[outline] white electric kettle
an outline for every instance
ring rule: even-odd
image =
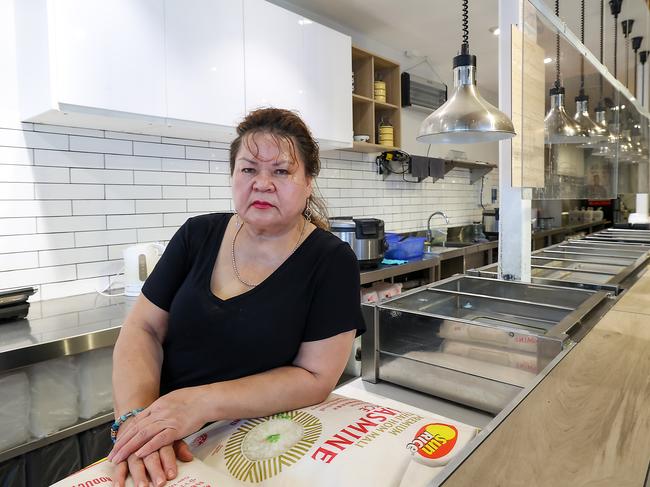
[[[164,250],[164,246],[159,243],[146,243],[130,246],[123,251],[124,261],[125,295],[130,296],[138,296],[145,281],[152,271],[158,261]]]

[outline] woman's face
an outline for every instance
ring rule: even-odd
[[[267,133],[256,133],[244,138],[236,157],[232,180],[232,190],[235,207],[241,218],[249,225],[265,230],[291,225],[304,209],[308,198],[311,194],[311,178],[306,175],[305,166],[297,150],[295,160],[292,154],[290,144],[285,140]]]

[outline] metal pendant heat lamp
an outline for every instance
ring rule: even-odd
[[[565,91],[560,80],[560,37],[558,32],[556,35],[556,78],[554,87],[549,90],[551,107],[545,118],[544,124],[545,128],[545,142],[547,145],[584,143],[586,138],[581,128],[566,112],[564,102]],[[559,0],[555,0],[555,15],[559,17]]]
[[[603,77],[599,75],[599,102],[595,110],[596,123],[602,127],[605,131],[604,134],[606,142],[611,143],[615,143],[615,137],[613,137],[608,128],[606,108],[603,99]],[[604,0],[600,0],[600,35],[599,56],[599,60],[602,66],[604,55]],[[612,153],[611,149],[605,145],[604,147],[600,147],[598,151],[592,153],[592,155],[604,157],[610,157]]]
[[[454,143],[461,144],[497,141],[510,138],[515,135],[514,127],[509,117],[482,98],[478,91],[476,81],[476,56],[469,53],[468,6],[468,0],[463,0],[462,27],[463,34],[460,54],[454,57],[453,61],[454,79],[454,87],[451,97],[441,106],[422,122],[417,138],[419,142],[432,144],[445,143]]]
[[[589,103],[589,96],[585,94],[584,85],[584,57],[581,55],[581,69],[580,88],[579,95],[575,98],[576,106],[576,112],[574,118],[575,122],[579,125],[581,133],[589,138],[588,144],[590,145],[600,141],[605,140],[607,136],[606,129],[596,123],[590,118],[588,105]],[[581,41],[584,46],[585,36],[585,0],[581,0]]]

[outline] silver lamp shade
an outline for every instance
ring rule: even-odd
[[[547,145],[562,144],[585,144],[586,138],[582,131],[580,126],[567,114],[564,105],[564,100],[565,92],[563,87],[557,85],[550,90],[551,105],[550,109],[545,118],[544,124],[545,128],[545,142]]]
[[[583,94],[581,94],[575,98],[576,104],[576,112],[574,116],[574,120],[579,126],[583,135],[589,138],[589,143],[593,143],[605,140],[607,136],[607,132],[605,128],[597,124],[590,118],[588,109],[589,97]]]
[[[617,137],[610,132],[606,116],[607,114],[606,110],[603,105],[599,105],[595,111],[596,124],[605,129],[606,138],[597,144],[597,149],[593,151],[591,155],[598,157],[612,158],[615,156],[617,143]]]
[[[441,106],[422,122],[417,138],[419,142],[432,144],[447,143],[465,144],[470,143],[491,142],[511,138],[515,135],[514,127],[509,117],[485,100],[479,93],[476,83],[476,56],[464,53],[454,57],[454,87],[451,97]]]

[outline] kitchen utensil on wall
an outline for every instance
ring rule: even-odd
[[[130,296],[136,296],[140,294],[142,286],[147,277],[150,275],[164,250],[164,246],[159,243],[145,243],[127,247],[123,252],[124,261],[125,283],[125,295]]]
[[[454,89],[450,98],[440,107],[422,122],[417,138],[418,142],[429,143],[469,143],[488,142],[511,138],[515,135],[514,126],[508,116],[482,98],[477,88],[476,79],[476,57],[469,52],[468,0],[463,0],[462,15],[462,40],[460,54],[453,58],[454,84]]]

